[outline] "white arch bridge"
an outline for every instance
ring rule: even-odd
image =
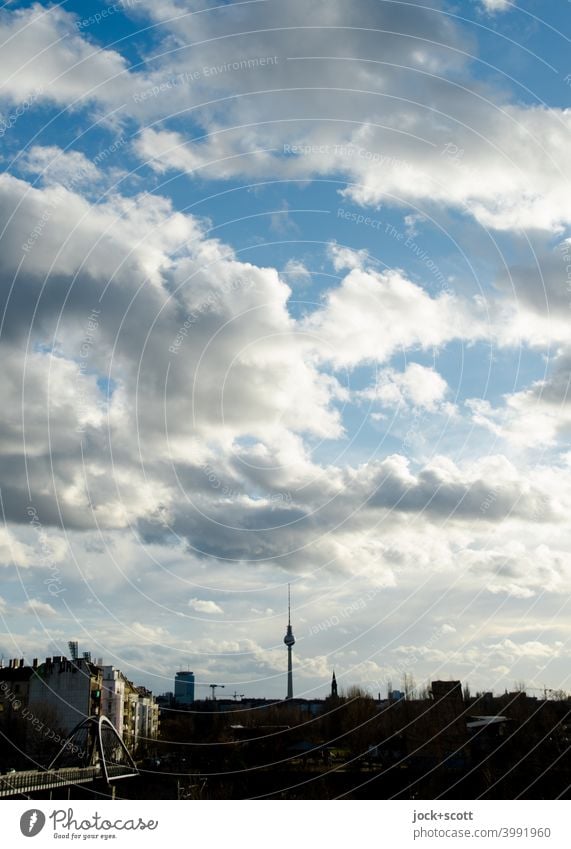
[[[85,719],[76,726],[58,753],[46,769],[30,770],[14,772],[0,777],[0,797],[18,796],[79,785],[99,785],[111,792],[113,782],[138,775],[137,767],[122,739],[113,725],[106,716],[92,716]]]

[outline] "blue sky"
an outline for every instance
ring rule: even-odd
[[[569,690],[570,633],[565,607],[570,587],[569,312],[571,301],[569,151],[571,80],[569,3],[329,1],[281,5],[271,0],[201,6],[191,0],[5,4],[0,11],[1,73],[0,267],[3,314],[0,336],[4,406],[0,436],[3,526],[0,532],[0,652],[6,657],[64,654],[70,638],[157,692],[171,689],[175,670],[191,666],[200,682],[221,681],[251,696],[285,694],[286,654],[282,643],[288,582],[294,595],[295,693],[324,696],[334,666],[342,688],[358,683],[376,694],[411,672],[419,685],[436,678],[461,678],[477,689],[510,689],[514,681]]]

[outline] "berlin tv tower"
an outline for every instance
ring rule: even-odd
[[[288,583],[288,622],[286,634],[284,638],[284,642],[288,649],[288,671],[287,694],[286,699],[293,699],[293,685],[292,662],[292,648],[295,643],[295,639],[292,631],[291,620],[290,586]]]

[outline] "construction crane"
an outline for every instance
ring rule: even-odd
[[[209,684],[208,686],[211,688],[212,692],[212,701],[216,700],[215,692],[216,688],[225,688],[225,685],[215,684]]]
[[[233,695],[233,697],[235,701],[239,698],[243,698],[245,694],[239,694],[235,691]]]
[[[550,694],[555,692],[555,690],[551,688],[544,687],[542,688],[530,687],[526,687],[525,690],[529,690],[533,692],[539,692],[543,693],[544,697],[544,700],[547,700],[547,696],[548,692]]]

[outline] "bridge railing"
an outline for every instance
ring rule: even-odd
[[[103,773],[100,765],[77,768],[65,768],[49,770],[36,770],[15,772],[0,777],[0,797],[12,796],[60,787],[91,782],[102,777]],[[121,765],[107,765],[107,772],[110,779],[115,779],[132,776],[136,773],[130,767]]]

